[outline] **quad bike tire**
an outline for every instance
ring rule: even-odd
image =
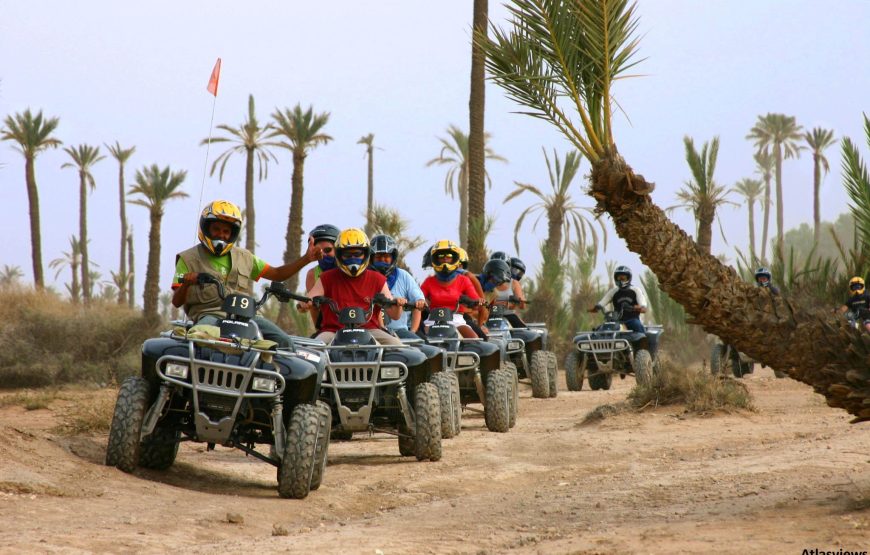
[[[601,373],[596,370],[597,372],[587,375],[587,379],[592,390],[609,390],[612,384],[613,377],[613,373]]]
[[[145,413],[147,409],[150,397],[150,384],[141,377],[129,377],[124,381],[119,389],[110,430],[105,462],[106,466],[113,466],[127,473],[133,472],[140,462],[141,446],[140,435]]]
[[[774,374],[777,379],[780,379],[788,377],[786,373],[778,370],[773,370]]]
[[[548,356],[548,370],[549,392],[549,398],[555,398],[558,394],[558,384],[557,380],[558,370],[558,361],[555,353],[551,351],[545,351]]]
[[[510,390],[510,384],[507,375],[499,371],[492,371],[488,373],[486,383],[486,401],[484,413],[487,429],[493,432],[502,433],[508,432],[510,428],[510,404],[512,394]]]
[[[458,376],[455,373],[451,372],[447,374],[450,376],[452,392],[454,401],[453,413],[455,435],[459,435],[461,432],[462,410],[460,387]]]
[[[330,406],[321,401],[317,401],[316,406],[318,410],[320,419],[320,430],[317,442],[315,457],[315,466],[310,489],[313,491],[318,489],[321,485],[327,462],[329,441],[331,433],[332,419],[332,412]]]
[[[582,358],[583,368],[580,367],[581,361],[581,355],[576,349],[572,349],[566,356],[565,361],[565,368],[566,384],[569,391],[578,391],[582,390],[585,374],[585,357]]]
[[[450,377],[454,374],[442,371],[434,374],[430,382],[437,388],[440,402],[441,411],[441,434],[443,439],[448,439],[452,438],[456,435],[454,406],[459,403],[459,399],[454,397],[453,383]]]
[[[511,386],[512,392],[510,400],[510,406],[509,427],[513,428],[516,424],[518,412],[519,398],[519,386],[518,371],[516,365],[512,362],[505,362],[502,370],[506,375]]]
[[[724,371],[724,368],[727,363],[724,356],[725,346],[719,343],[715,343],[711,348],[710,355],[710,366],[711,374],[717,375]]]
[[[634,367],[636,383],[639,385],[649,385],[652,379],[653,367],[653,361],[651,355],[647,349],[640,349],[634,353]]]
[[[180,432],[156,428],[140,445],[139,466],[145,468],[156,470],[166,470],[171,467],[177,456],[179,445]]]
[[[278,492],[280,497],[287,498],[301,499],[307,496],[312,487],[315,470],[318,465],[317,456],[317,446],[321,433],[321,421],[322,413],[318,406],[307,404],[299,404],[293,410],[287,430],[285,449],[278,471]]]
[[[531,357],[529,371],[532,387],[532,396],[535,398],[549,398],[550,394],[549,389],[549,358],[546,352],[542,351],[535,351]]]
[[[398,445],[401,456],[408,457],[415,455],[415,439],[413,431],[403,422],[398,425],[399,436],[398,437]],[[399,417],[404,419],[404,415]]]
[[[331,434],[330,436],[331,440],[342,441],[349,441],[352,439],[353,433],[352,431],[340,430],[334,429],[336,430],[331,430]]]
[[[441,406],[438,389],[431,383],[422,383],[416,387],[414,403],[415,415],[414,454],[418,460],[439,461],[442,455],[442,429]]]

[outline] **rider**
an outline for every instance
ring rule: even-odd
[[[426,278],[421,287],[431,309],[440,308],[447,308],[451,310],[456,310],[459,299],[464,295],[475,300],[481,300],[467,275],[460,272],[461,267],[459,246],[451,240],[439,240],[430,250],[432,264],[435,274]],[[480,337],[471,327],[467,325],[462,314],[467,308],[461,304],[458,308],[458,313],[454,315],[454,321],[460,334],[466,338],[475,338]],[[479,307],[478,318],[478,324],[482,325],[488,317],[488,310],[484,307]],[[431,325],[432,321],[426,321],[426,326]]]
[[[512,279],[511,284],[511,295],[519,300],[518,304],[509,303],[509,309],[505,312],[505,316],[514,328],[525,327],[525,324],[513,308],[526,309],[526,300],[521,283],[526,271],[526,267],[523,261],[517,257],[511,257],[509,261]]]
[[[607,291],[604,296],[589,312],[596,312],[603,309],[610,303],[615,309],[627,299],[629,303],[628,307],[622,310],[621,322],[630,330],[639,333],[645,333],[645,329],[640,319],[640,314],[647,312],[647,301],[642,288],[636,287],[631,284],[632,272],[627,266],[621,265],[616,268],[613,275],[616,286]]]
[[[306,290],[310,290],[323,272],[335,268],[335,260],[334,245],[339,235],[340,231],[336,226],[329,224],[322,224],[317,226],[310,232],[308,240],[309,246],[313,244],[323,252],[323,257],[318,261],[318,265],[310,269],[306,274],[305,285]],[[319,328],[319,318],[320,312],[318,307],[312,307],[310,315],[314,324],[315,328]]]
[[[488,302],[506,300],[511,296],[511,283],[512,279],[509,264],[503,260],[499,259],[490,259],[484,266],[479,278],[484,291],[484,297]]]
[[[850,311],[855,314],[858,320],[862,321],[865,329],[870,331],[870,295],[865,290],[865,280],[859,276],[855,276],[850,279],[849,286],[849,296],[845,302],[839,309],[840,314]]]
[[[394,298],[415,304],[415,308],[411,313],[403,312],[399,319],[385,318],[386,328],[396,334],[399,338],[410,339],[418,339],[416,333],[420,325],[421,317],[421,311],[425,306],[425,298],[419,286],[409,272],[397,266],[399,254],[397,242],[390,235],[380,234],[371,238],[371,264],[372,268],[386,277],[387,284]]]
[[[389,299],[393,298],[383,275],[375,271],[367,269],[371,255],[370,243],[365,233],[356,227],[341,231],[335,244],[336,260],[337,268],[323,272],[305,296],[311,297],[324,296],[334,300],[339,310],[351,307],[368,307],[375,296],[380,293]],[[402,345],[400,340],[379,326],[381,309],[379,305],[374,305],[369,319],[363,327],[368,330],[378,343],[386,345]],[[321,310],[321,325],[317,339],[326,343],[330,343],[341,326],[335,313],[331,309]],[[387,309],[387,314],[394,320],[400,319],[405,301],[401,298],[397,304]],[[310,301],[299,305],[300,310],[308,310],[313,306]]]
[[[272,267],[246,249],[235,245],[242,227],[242,217],[240,209],[233,203],[223,200],[217,200],[208,204],[201,212],[198,234],[199,244],[178,254],[176,258],[172,303],[175,307],[183,306],[187,316],[197,324],[217,325],[225,315],[221,310],[222,302],[218,295],[217,285],[211,284],[197,284],[199,273],[208,274],[221,280],[226,292],[253,295],[253,282],[263,278],[273,281],[283,281],[296,274],[307,264],[318,260],[319,250],[311,248],[300,258],[294,262],[276,267]],[[275,324],[261,316],[256,316],[255,320],[265,339],[274,341],[284,348],[291,347],[291,338]]]
[[[772,277],[769,269],[765,267],[759,267],[754,274],[756,285],[760,287],[768,288],[772,295],[779,295],[780,291],[777,287],[773,286],[771,280]]]

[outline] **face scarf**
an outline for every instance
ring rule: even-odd
[[[390,263],[380,261],[376,261],[372,263],[372,264],[375,269],[381,273],[385,275],[387,282],[388,288],[392,289],[397,281],[398,277],[398,272],[394,269],[388,274],[384,273],[388,271],[393,267]]]
[[[325,256],[317,262],[322,271],[330,270],[335,268],[336,261],[334,256]]]
[[[498,284],[490,277],[485,277],[482,273],[479,277],[479,280],[481,283],[482,288],[484,292],[491,292],[496,288]]]
[[[444,282],[448,282],[452,280],[460,273],[456,270],[451,270],[453,271],[436,272],[435,275],[438,280]]]
[[[352,270],[355,266],[358,273],[360,267],[362,266],[365,260],[365,259],[361,257],[359,258],[343,258],[343,264],[348,268]]]

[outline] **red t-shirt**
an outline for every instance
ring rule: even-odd
[[[337,303],[339,309],[351,307],[358,307],[367,311],[372,298],[383,289],[387,279],[381,274],[372,270],[367,270],[357,277],[351,278],[339,269],[332,269],[322,273],[319,278],[324,288],[324,296],[331,298]],[[322,307],[320,311],[322,318],[320,331],[337,331],[342,328],[336,316],[329,307]],[[380,306],[375,306],[370,319],[363,328],[377,329],[381,310]]]
[[[424,295],[428,301],[430,308],[447,308],[454,311],[460,296],[465,295],[473,299],[480,299],[471,281],[467,276],[460,274],[455,279],[448,283],[440,281],[434,276],[427,277],[421,286]],[[459,314],[466,311],[466,306],[459,306]]]

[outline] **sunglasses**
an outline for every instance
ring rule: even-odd
[[[452,254],[446,253],[444,254],[438,254],[434,255],[433,260],[438,261],[442,261],[447,260],[454,261],[456,260],[456,256]]]
[[[365,256],[365,251],[361,250],[346,250],[341,254],[342,258],[361,258]]]

